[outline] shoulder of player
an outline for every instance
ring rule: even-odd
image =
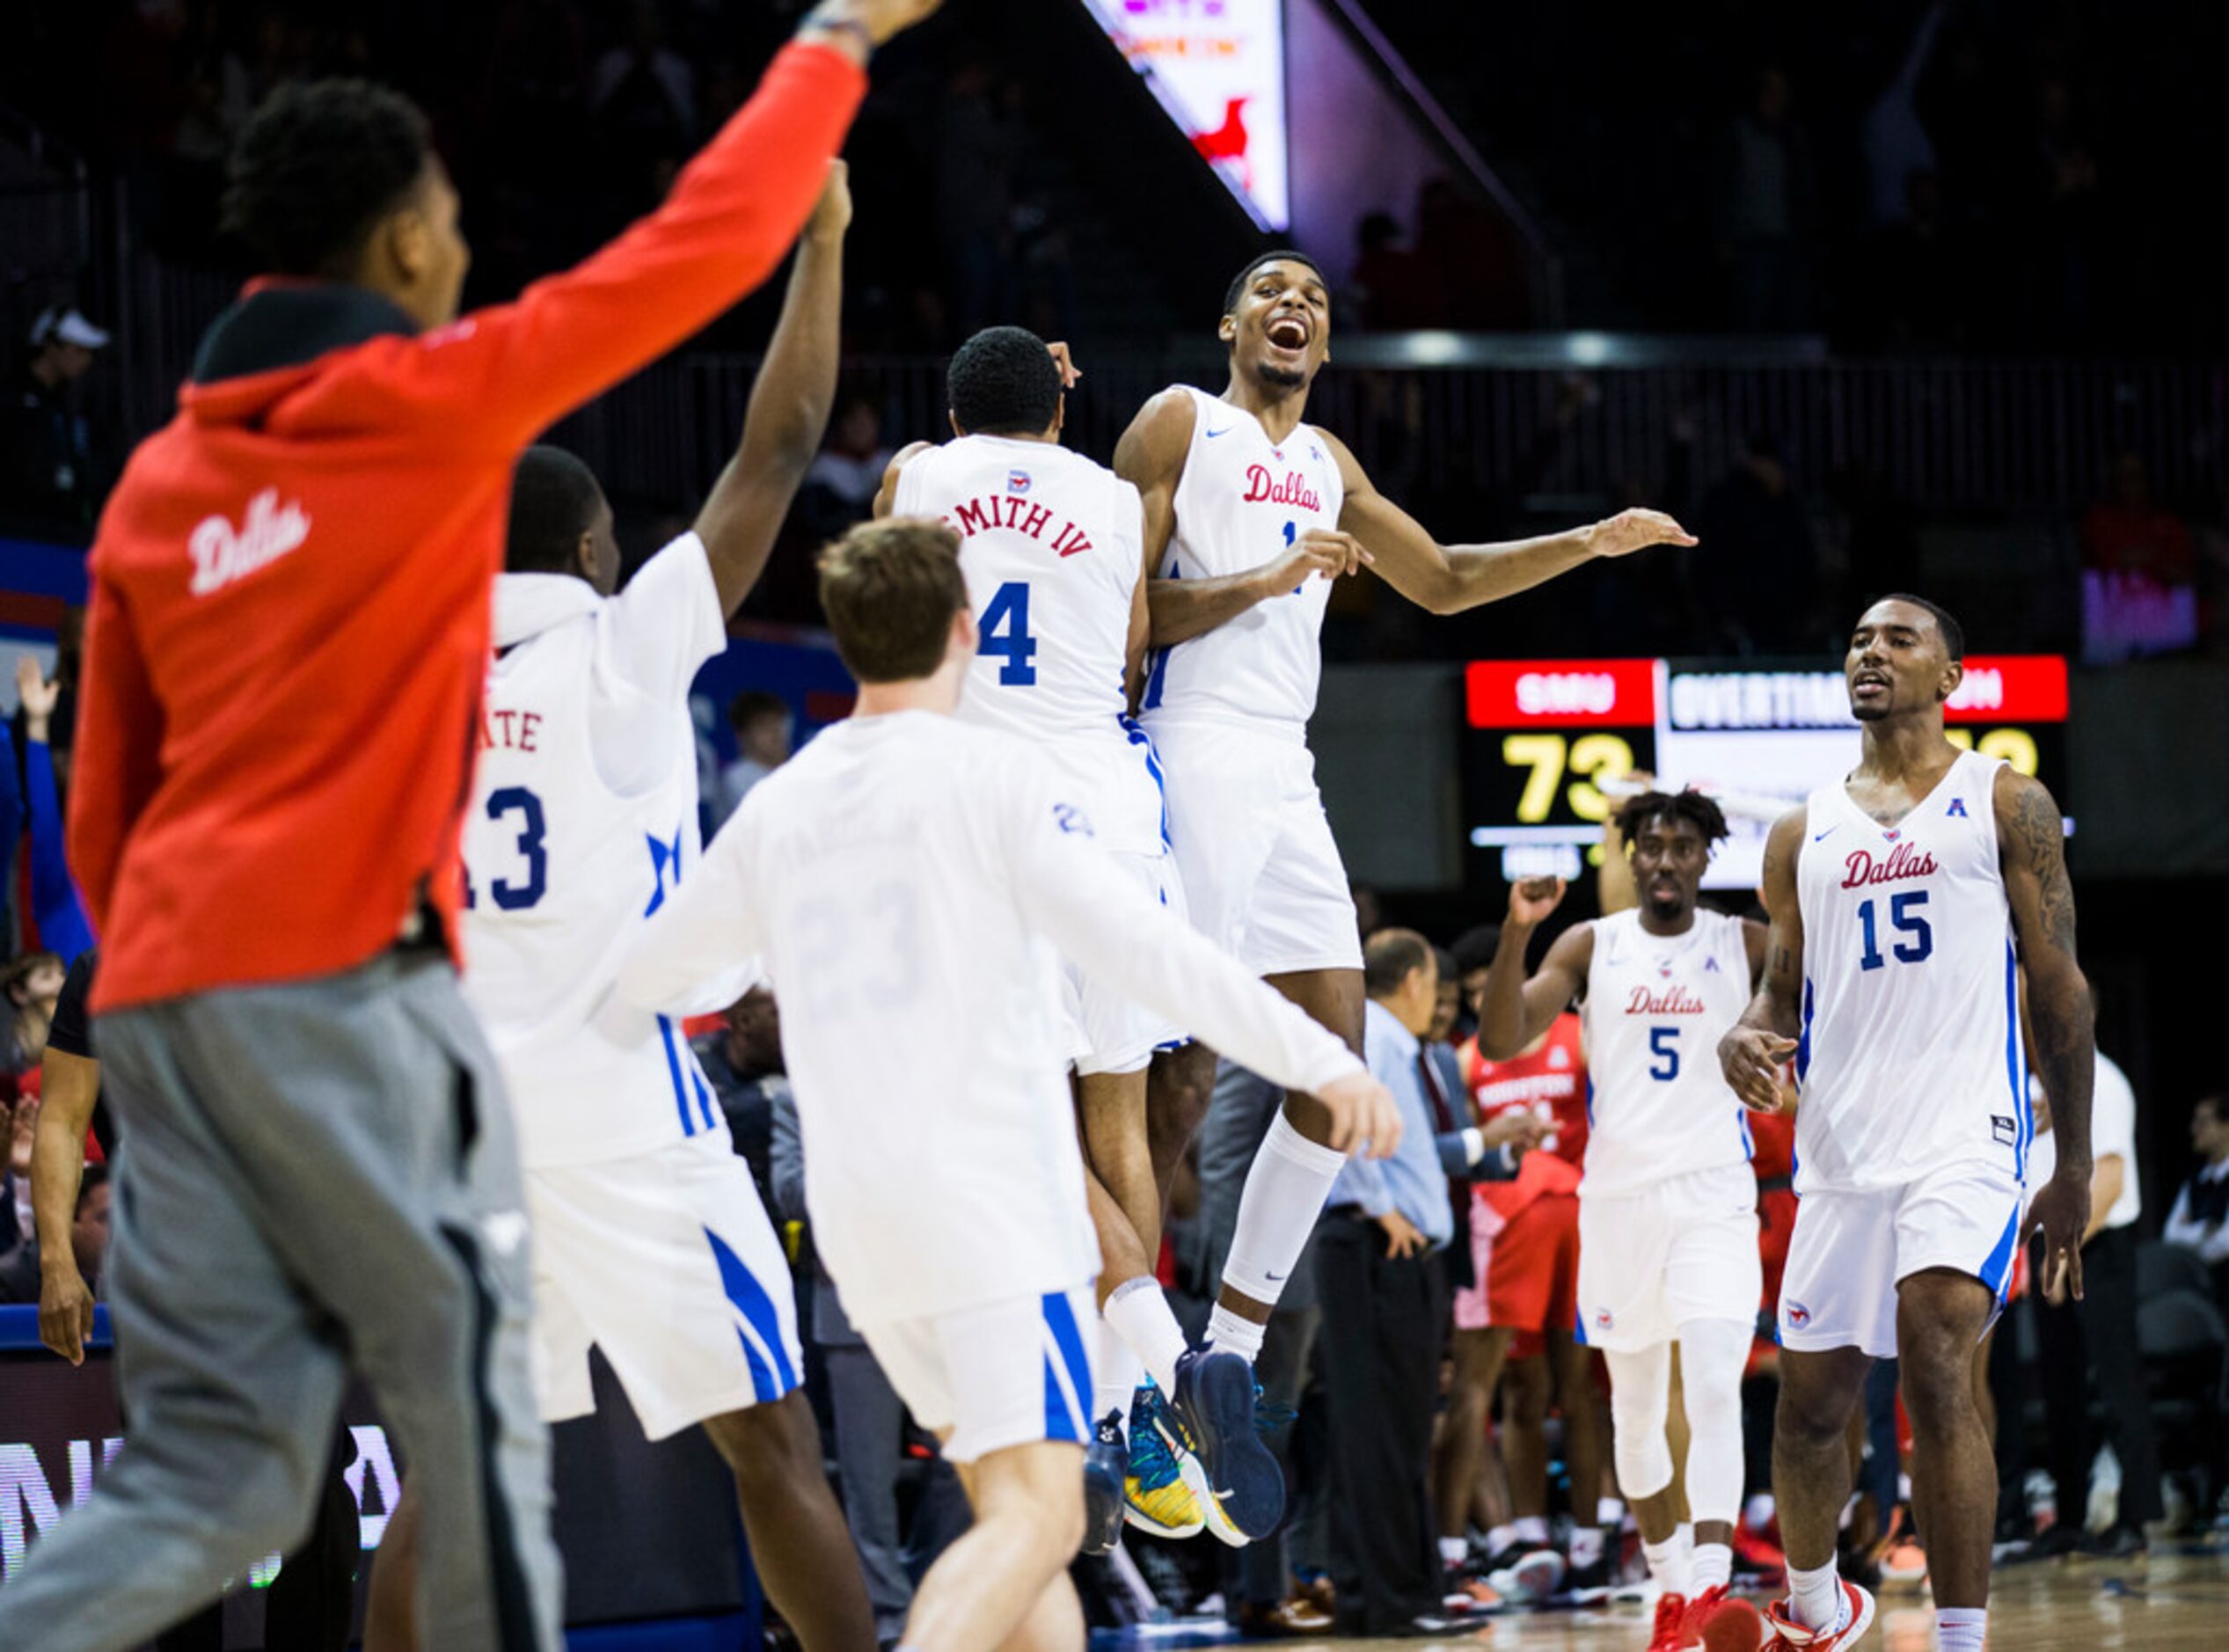
[[[1992,801],[2001,853],[2039,861],[2050,852],[2063,852],[2064,822],[2058,808],[2050,790],[2034,777],[2019,772],[2008,764],[2000,765],[1993,781]]]
[[[1542,964],[1572,968],[1582,974],[1590,968],[1595,954],[1597,932],[1600,925],[1615,924],[1623,914],[1613,914],[1602,918],[1582,921],[1567,927],[1552,943]]]
[[[1323,444],[1339,471],[1343,487],[1350,493],[1370,486],[1369,479],[1349,448],[1336,435],[1321,426],[1307,425],[1303,428]]]
[[[1142,488],[1169,485],[1181,474],[1197,420],[1197,407],[1194,394],[1187,386],[1171,385],[1148,399],[1117,442],[1114,468],[1122,478]]]

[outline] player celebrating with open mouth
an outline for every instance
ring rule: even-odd
[[[1400,596],[1436,613],[1453,613],[1514,595],[1586,563],[1657,545],[1696,543],[1667,515],[1638,509],[1560,534],[1499,545],[1444,545],[1376,489],[1342,442],[1304,420],[1310,387],[1327,357],[1331,298],[1322,273],[1305,255],[1284,250],[1254,259],[1226,291],[1219,327],[1231,372],[1221,395],[1176,384],[1150,400],[1118,444],[1114,467],[1143,496],[1151,658],[1139,715],[1163,757],[1173,852],[1194,924],[1360,1052],[1365,1005],[1362,958],[1348,881],[1315,783],[1305,734],[1320,676],[1319,633],[1333,578],[1371,563]],[[1324,1205],[1341,1158],[1328,1147],[1326,1117],[1297,1093],[1270,1129],[1246,1181],[1209,1341],[1254,1358],[1269,1315]],[[1210,1093],[1213,1054],[1200,1049],[1161,1058],[1148,1110],[1161,1197]]]

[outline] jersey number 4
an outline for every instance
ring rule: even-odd
[[[1923,889],[1903,892],[1888,899],[1889,922],[1894,931],[1906,939],[1897,940],[1891,948],[1894,958],[1900,962],[1918,963],[1933,954],[1933,929],[1919,910],[1926,903],[1928,891]],[[1860,903],[1859,917],[1862,937],[1861,969],[1867,971],[1882,969],[1888,961],[1880,949],[1875,899],[1869,898]]]
[[[1032,686],[1037,680],[1033,661],[1039,644],[1029,632],[1029,585],[1026,581],[1003,582],[983,611],[979,625],[979,656],[1004,656],[998,681],[1003,685]]]
[[[523,910],[537,905],[546,893],[547,875],[546,822],[541,800],[536,793],[523,786],[508,786],[490,793],[484,810],[489,821],[501,822],[514,816],[518,825],[515,850],[525,864],[523,879],[497,878],[489,884],[489,892],[496,907],[506,911]],[[467,907],[479,904],[476,883],[468,866],[465,893]]]

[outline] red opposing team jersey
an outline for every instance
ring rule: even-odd
[[[1474,1038],[1465,1042],[1459,1053],[1463,1073],[1481,1123],[1517,1108],[1530,1109],[1554,1123],[1554,1132],[1538,1151],[1526,1155],[1516,1181],[1474,1185],[1474,1193],[1507,1219],[1544,1193],[1576,1190],[1589,1131],[1588,1079],[1581,1017],[1568,1011],[1556,1018],[1537,1048],[1502,1062],[1482,1057]]]

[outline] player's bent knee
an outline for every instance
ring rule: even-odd
[[[979,1521],[1011,1521],[1021,1539],[1041,1551],[1052,1567],[1063,1566],[1080,1547],[1086,1531],[1079,1448],[1062,1443],[1040,1442],[1010,1447],[987,1454],[972,1465],[971,1489]]]
[[[706,1436],[732,1470],[742,1475],[786,1480],[798,1475],[822,1476],[821,1445],[804,1390],[800,1388],[776,1401],[755,1405],[706,1419],[703,1425]]]

